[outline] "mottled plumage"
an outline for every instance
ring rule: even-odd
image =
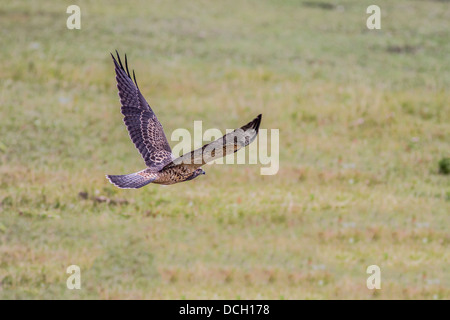
[[[128,67],[127,58],[125,54],[125,68],[116,50],[118,60],[111,54],[115,67],[117,86],[122,107],[121,111],[131,139],[143,157],[147,168],[138,172],[126,175],[106,175],[110,182],[121,188],[139,188],[151,183],[167,185],[191,180],[205,173],[200,167],[206,163],[235,152],[251,143],[257,136],[261,119],[261,115],[242,127],[200,148],[175,159],[161,125],[153,111],[142,95],[137,84],[135,74],[133,69],[133,82]]]

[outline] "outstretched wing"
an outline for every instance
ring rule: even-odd
[[[158,171],[173,160],[171,149],[165,136],[162,126],[154,113],[139,90],[133,69],[134,84],[128,69],[127,58],[125,54],[125,69],[116,50],[117,60],[111,53],[115,66],[116,77],[120,100],[122,106],[121,111],[124,116],[124,121],[127,127],[131,139],[141,154],[147,166],[153,171]]]
[[[257,136],[262,116],[261,114],[247,124],[239,128],[208,144],[207,144],[200,148],[185,154],[166,166],[186,165],[191,166],[194,168],[198,168],[207,163],[233,153],[250,144]]]

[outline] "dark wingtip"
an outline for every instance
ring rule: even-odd
[[[113,54],[113,53],[110,52],[110,54],[112,58],[115,65],[117,65],[117,61]]]
[[[255,118],[257,119],[255,129],[257,133],[259,129],[259,127],[260,123],[261,124],[262,115],[261,113]]]
[[[139,88],[138,84],[137,83],[136,77],[135,76],[135,72],[133,68],[133,75],[134,81],[135,83],[137,88]]]
[[[260,126],[262,115],[260,114],[251,121],[242,127],[240,128],[245,131],[245,130],[254,129],[257,133],[258,131]]]
[[[117,67],[118,67],[122,70],[127,73],[128,76],[131,80],[131,74],[129,70],[127,58],[127,56],[125,53],[125,68],[122,62],[119,54],[117,50],[115,50],[115,51],[117,58],[112,54],[114,53],[110,53]],[[133,76],[136,86],[138,86],[136,80],[134,73],[134,69],[133,72]]]
[[[123,65],[119,54],[117,50],[114,51],[116,51],[117,59],[119,63],[121,69],[125,71],[123,67]]]
[[[258,132],[260,125],[262,117],[262,114],[259,114],[253,121],[253,126],[252,126],[255,130],[256,131]]]
[[[125,53],[125,64],[127,73],[130,79],[131,79],[131,76],[129,71],[127,59],[127,55]]]

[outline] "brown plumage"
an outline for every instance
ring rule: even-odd
[[[201,169],[202,165],[237,151],[251,143],[257,136],[261,120],[261,114],[249,123],[198,149],[188,153],[178,158],[174,157],[162,127],[155,114],[141,93],[137,84],[135,74],[133,69],[133,81],[129,72],[127,58],[125,54],[125,68],[116,50],[117,59],[111,54],[115,67],[117,86],[122,107],[121,111],[131,139],[143,157],[147,168],[138,172],[126,175],[106,175],[110,182],[120,188],[139,188],[151,183],[167,185],[191,180],[206,172]]]

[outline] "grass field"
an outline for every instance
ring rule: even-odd
[[[0,13],[0,299],[44,298],[49,299],[214,299],[219,298],[242,299],[395,299],[450,299],[450,175],[438,174],[438,162],[450,154],[450,7],[449,1],[292,1],[250,1],[48,1],[12,1],[1,4]],[[203,120],[203,128],[235,128],[263,113],[262,129],[280,129],[280,171],[274,176],[260,176],[261,165],[206,165],[207,174],[192,181],[167,187],[153,185],[137,190],[120,190],[108,183],[104,174],[126,174],[145,168],[123,125],[110,53],[115,49],[127,54],[142,91],[163,124],[169,139],[172,131],[178,128],[192,129],[194,120]],[[382,13],[382,30],[366,29],[366,7],[378,3]],[[73,263],[81,267],[82,290],[68,290],[66,268]],[[81,30],[66,29],[67,8],[72,3],[81,7]],[[368,290],[366,268],[374,264],[381,267],[381,290]]]

